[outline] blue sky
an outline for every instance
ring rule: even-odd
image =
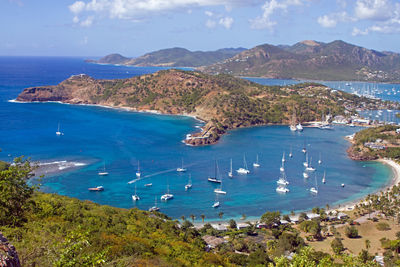
[[[211,0],[43,0],[39,1],[27,0],[0,0],[0,34],[2,38],[0,45],[0,55],[67,56],[101,56],[116,52],[126,56],[139,56],[147,52],[170,47],[182,47],[192,50],[213,50],[226,47],[240,47],[251,48],[257,45],[266,43],[275,44],[290,44],[309,39],[326,42],[340,39],[350,43],[373,49],[400,52],[400,0]]]

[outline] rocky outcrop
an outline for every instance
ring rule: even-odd
[[[372,155],[371,153],[367,153],[353,145],[354,146],[349,147],[347,150],[348,157],[353,160],[360,161],[367,161],[379,159],[377,155]]]
[[[8,242],[8,240],[3,236],[1,232],[0,233],[0,267],[20,267],[21,265],[18,255],[18,254],[14,246]]]

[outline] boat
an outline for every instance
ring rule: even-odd
[[[88,188],[89,191],[104,191],[104,187],[102,186],[98,186],[93,188]]]
[[[132,195],[132,199],[133,201],[137,201],[141,199],[140,198],[137,194],[136,191],[136,183],[135,185],[135,193],[136,194]]]
[[[290,124],[289,129],[291,129],[289,130],[293,132],[297,131],[296,125]]]
[[[345,187],[345,184],[343,183],[340,185],[343,187]]]
[[[176,169],[178,173],[179,172],[186,172],[187,170],[188,169],[184,168],[183,163],[183,157],[182,159],[182,163],[181,167],[179,167]]]
[[[185,186],[185,191],[187,191],[187,190],[192,188],[191,174],[189,174],[189,177],[188,182]]]
[[[292,158],[293,156],[292,150],[292,146],[290,146],[290,150],[289,157]]]
[[[222,181],[221,179],[221,183],[219,188],[214,189],[214,192],[217,194],[221,194],[226,195],[227,193],[227,192],[222,190]]]
[[[287,161],[285,159],[285,152],[283,152],[282,161],[283,162]]]
[[[242,174],[249,174],[250,172],[247,168],[247,162],[246,164],[245,154],[243,159],[244,163],[243,161],[244,164],[244,167],[243,168],[239,168],[237,171],[236,169],[237,173]]]
[[[217,193],[215,201],[212,206],[212,208],[218,208],[220,206],[220,202],[218,200],[218,195]]]
[[[294,132],[297,131],[296,124],[295,125],[296,121],[296,117],[295,110],[294,108],[294,113],[293,113],[290,125],[289,124],[290,131]]]
[[[309,178],[309,176],[307,172],[303,172],[303,177],[305,178]]]
[[[98,175],[101,176],[105,176],[109,174],[106,170],[105,167],[105,162],[103,166],[103,171],[98,172]]]
[[[282,185],[284,186],[289,185],[289,182],[287,181],[285,172],[282,172],[282,173],[278,180],[277,179],[277,183],[278,185]]]
[[[217,161],[215,161],[215,166],[214,171],[215,169],[214,176],[215,177],[208,177],[208,181],[210,182],[217,183],[221,183],[221,180],[217,178]]]
[[[318,164],[322,164],[321,153],[319,153],[319,157]]]
[[[230,163],[230,172],[229,170],[228,175],[231,179],[233,176],[232,161],[232,160],[231,158]]]
[[[158,207],[157,206],[157,197],[155,197],[155,203],[153,207],[149,208],[150,213],[151,212],[158,211],[161,209]]]
[[[136,177],[140,178],[141,176],[140,167],[140,163],[138,160],[138,168],[136,172]]]
[[[58,123],[58,128],[56,132],[56,135],[59,136],[63,135],[63,134],[60,130],[60,123]]]
[[[303,127],[302,127],[301,123],[298,123],[296,126],[297,131],[303,131]]]
[[[143,185],[146,187],[151,187],[152,185],[152,183],[148,183]]]
[[[280,168],[280,171],[283,172],[285,171],[284,166],[284,162],[282,162],[282,164]]]
[[[324,174],[322,179],[322,183],[325,184],[326,182],[326,171],[324,171]]]
[[[169,189],[169,184],[167,187],[167,193],[161,196],[161,200],[166,201],[171,200],[169,199],[173,199],[174,195],[172,194],[170,194]]]
[[[310,159],[310,162],[307,164],[306,171],[314,172],[316,169],[312,167],[311,163],[312,159],[312,156]]]
[[[257,162],[253,163],[253,167],[260,167],[260,165],[258,159],[258,153],[256,157],[256,161]]]
[[[288,193],[290,190],[284,186],[281,185],[276,188],[276,192],[281,193]]]
[[[303,161],[303,166],[307,168],[308,166],[308,154],[306,154],[306,158],[304,163]]]
[[[316,175],[315,173],[315,187],[311,187],[310,190],[311,193],[318,194],[318,189]]]

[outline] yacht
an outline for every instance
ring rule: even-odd
[[[186,172],[187,170],[188,169],[184,168],[183,163],[183,157],[182,159],[182,163],[181,167],[179,167],[176,169],[178,173],[179,172]]]
[[[222,189],[222,181],[221,179],[221,184],[219,188],[214,189],[214,192],[217,194],[221,194],[226,195],[227,194],[225,190],[224,192]]]
[[[230,172],[229,170],[228,175],[231,179],[233,176],[232,161],[232,160],[231,158],[230,163]]]
[[[320,152],[319,157],[318,164],[322,164],[321,154]]]
[[[138,162],[138,168],[136,172],[136,177],[139,178],[141,177],[140,164],[139,160]]]
[[[56,132],[56,135],[59,136],[63,135],[63,134],[60,130],[60,123],[58,123],[58,128]]]
[[[251,172],[247,169],[247,165],[246,161],[245,156],[244,154],[244,161],[243,159],[244,163],[244,167],[243,168],[239,168],[237,171],[236,169],[237,173],[242,174],[248,174]]]
[[[214,208],[216,208],[220,206],[220,202],[219,201],[215,201],[217,202],[213,202],[215,203],[211,206]]]
[[[101,176],[107,176],[109,173],[106,171],[105,166],[105,162],[103,166],[103,171],[98,172],[98,175]]]
[[[307,168],[308,166],[308,154],[306,154],[306,158],[304,163],[303,161],[303,166]]]
[[[214,177],[208,177],[208,181],[210,182],[217,183],[221,183],[221,180],[217,178],[217,161],[215,161],[215,168],[214,168],[215,170]]]
[[[288,193],[290,190],[284,186],[281,185],[276,188],[276,192],[281,193]]]
[[[253,163],[253,167],[260,167],[260,165],[258,159],[258,153],[256,157],[256,161],[257,162]]]
[[[289,183],[286,178],[285,172],[282,172],[281,176],[280,177],[277,181],[277,184],[283,186],[289,185]]]
[[[152,183],[148,183],[143,185],[146,187],[152,187]]]
[[[318,187],[317,183],[316,174],[315,175],[315,187],[311,187],[310,190],[311,193],[318,194]]]
[[[189,174],[189,178],[188,182],[185,186],[185,191],[187,191],[187,190],[192,188],[191,174]]]
[[[325,184],[326,182],[326,171],[324,171],[324,174],[322,179],[322,183]]]
[[[283,172],[285,171],[284,166],[284,162],[282,162],[282,164],[280,168],[280,171]]]
[[[155,203],[153,207],[149,208],[150,213],[151,212],[158,211],[161,209],[158,207],[157,206],[157,197],[155,197]]]
[[[283,164],[286,160],[285,157],[285,152],[283,152],[282,160]]]
[[[293,156],[292,150],[292,146],[290,146],[290,150],[289,157],[292,158]]]
[[[293,132],[297,131],[297,127],[296,126],[291,124],[289,127],[292,132]]]
[[[167,193],[161,196],[161,200],[166,201],[171,200],[169,199],[173,199],[174,195],[172,194],[170,194],[169,189],[169,184],[167,187]]]
[[[140,198],[137,194],[136,191],[136,183],[135,185],[135,193],[136,194],[132,195],[132,199],[133,201],[137,201],[141,199]]]
[[[104,191],[104,187],[102,186],[98,186],[93,188],[88,188],[89,191]]]
[[[301,123],[298,123],[296,126],[297,131],[303,131],[303,127],[302,127]]]
[[[312,159],[312,156],[310,159],[310,162],[307,164],[306,171],[314,172],[316,169],[312,167],[311,163]]]
[[[303,172],[303,177],[305,178],[309,178],[309,176],[307,172]]]
[[[343,183],[340,185],[343,187],[345,187],[345,184]]]

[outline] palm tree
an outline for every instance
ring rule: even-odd
[[[193,223],[195,219],[195,215],[191,214],[193,215],[190,215],[190,216],[192,220]]]
[[[219,214],[218,215],[221,220],[224,214],[223,212],[219,212]]]
[[[290,216],[295,216],[295,213],[293,209],[290,213],[292,215]]]
[[[242,214],[241,220],[245,220],[247,216],[245,215],[247,214]]]
[[[182,222],[183,221],[185,221],[185,216],[183,214],[181,217]]]
[[[329,210],[329,206],[330,208],[329,204],[326,204],[325,208],[326,206],[326,210]]]
[[[371,244],[370,240],[368,239],[365,240],[365,245],[367,252],[369,248],[370,248]]]
[[[204,222],[205,216],[206,215],[202,214],[200,216],[202,220],[203,224]]]

